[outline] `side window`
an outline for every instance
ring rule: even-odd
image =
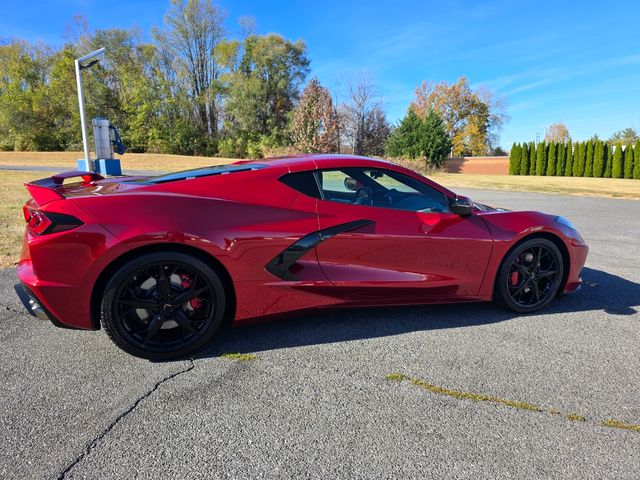
[[[318,177],[318,181],[322,190],[322,195],[325,200],[347,203],[354,203],[358,188],[358,183],[347,170],[324,170],[317,172]]]
[[[372,168],[346,168],[334,170],[327,170],[318,172],[322,196],[324,200],[350,203],[360,205],[411,211],[443,213],[449,211],[449,204],[445,195],[418,180],[408,176],[391,170]]]
[[[311,171],[300,172],[290,173],[285,175],[279,179],[281,182],[303,194],[315,198],[321,198],[319,188],[313,172]]]

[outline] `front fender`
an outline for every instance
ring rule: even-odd
[[[555,221],[555,216],[550,215],[539,212],[523,212],[498,211],[494,212],[486,212],[478,214],[485,222],[493,238],[493,248],[486,274],[478,295],[483,299],[488,300],[492,299],[496,277],[501,264],[504,258],[513,247],[526,238],[536,235],[551,236],[560,242],[569,258],[569,265],[566,286],[570,280],[574,283],[579,275],[586,258],[586,253],[582,249],[588,248],[578,233],[562,224]]]

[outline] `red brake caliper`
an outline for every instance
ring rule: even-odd
[[[184,289],[188,289],[191,288],[192,284],[192,280],[188,275],[184,274],[180,274],[181,281],[181,285]],[[202,301],[198,298],[197,297],[192,299],[189,302],[193,310],[197,309],[202,305]]]

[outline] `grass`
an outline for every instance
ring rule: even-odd
[[[145,154],[127,153],[121,157],[121,163],[123,170],[160,170],[175,171],[234,162],[236,159],[157,154]],[[76,166],[76,160],[84,156],[83,152],[0,152],[0,165],[15,165],[57,167],[67,167],[72,171]]]
[[[627,424],[614,419],[609,419],[601,423],[603,424],[601,425],[612,428],[616,428],[630,430],[640,432],[640,425],[631,424]]]
[[[0,268],[8,268],[16,265],[20,255],[25,224],[22,212],[22,206],[29,196],[22,183],[36,179],[51,176],[51,172],[41,171],[22,172],[18,171],[0,171]]]
[[[554,409],[549,409],[545,410],[535,405],[525,402],[506,399],[494,396],[450,389],[434,385],[422,380],[410,377],[401,373],[390,373],[385,376],[385,380],[400,382],[406,381],[412,384],[435,394],[442,395],[462,400],[469,400],[479,402],[486,402],[501,405],[520,410],[525,410],[537,412],[545,412],[552,415],[562,415],[561,411]],[[624,423],[614,419],[608,419],[599,424],[603,426],[640,432],[640,425]],[[574,413],[567,413],[562,416],[568,420],[574,422],[587,422],[587,418],[582,415]]]
[[[572,421],[586,422],[586,417],[582,416],[583,415],[575,414],[571,413],[564,416],[569,420]]]
[[[386,376],[386,380],[399,381],[407,380],[414,385],[439,395],[443,395],[458,399],[472,400],[478,402],[486,402],[503,405],[512,408],[540,412],[544,410],[541,407],[524,402],[506,399],[498,397],[481,394],[450,389],[434,385],[419,379],[411,378],[399,373],[391,373]]]
[[[607,197],[633,199],[640,199],[640,181],[631,179],[590,178],[572,177],[507,176],[492,175],[458,174],[437,173],[429,176],[435,181],[451,189],[460,188],[471,188],[514,191],[523,191],[569,195]]]
[[[243,353],[226,353],[221,355],[222,359],[223,358],[240,361],[248,361],[255,360],[257,359],[257,355],[253,354]]]

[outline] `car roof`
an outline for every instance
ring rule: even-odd
[[[288,167],[297,170],[329,168],[335,168],[336,166],[365,165],[377,166],[381,167],[390,165],[390,162],[386,160],[354,155],[340,154],[302,154],[298,155],[283,156],[247,161],[240,161],[235,164],[266,164],[270,166],[275,166]]]
[[[257,166],[261,165],[278,166],[282,170],[292,172],[296,172],[320,169],[332,169],[350,167],[363,167],[384,168],[394,170],[424,181],[433,188],[448,196],[456,196],[454,192],[428,178],[412,170],[384,159],[344,154],[301,154],[297,155],[285,156],[248,161],[240,161],[235,163],[240,164],[253,164]]]

